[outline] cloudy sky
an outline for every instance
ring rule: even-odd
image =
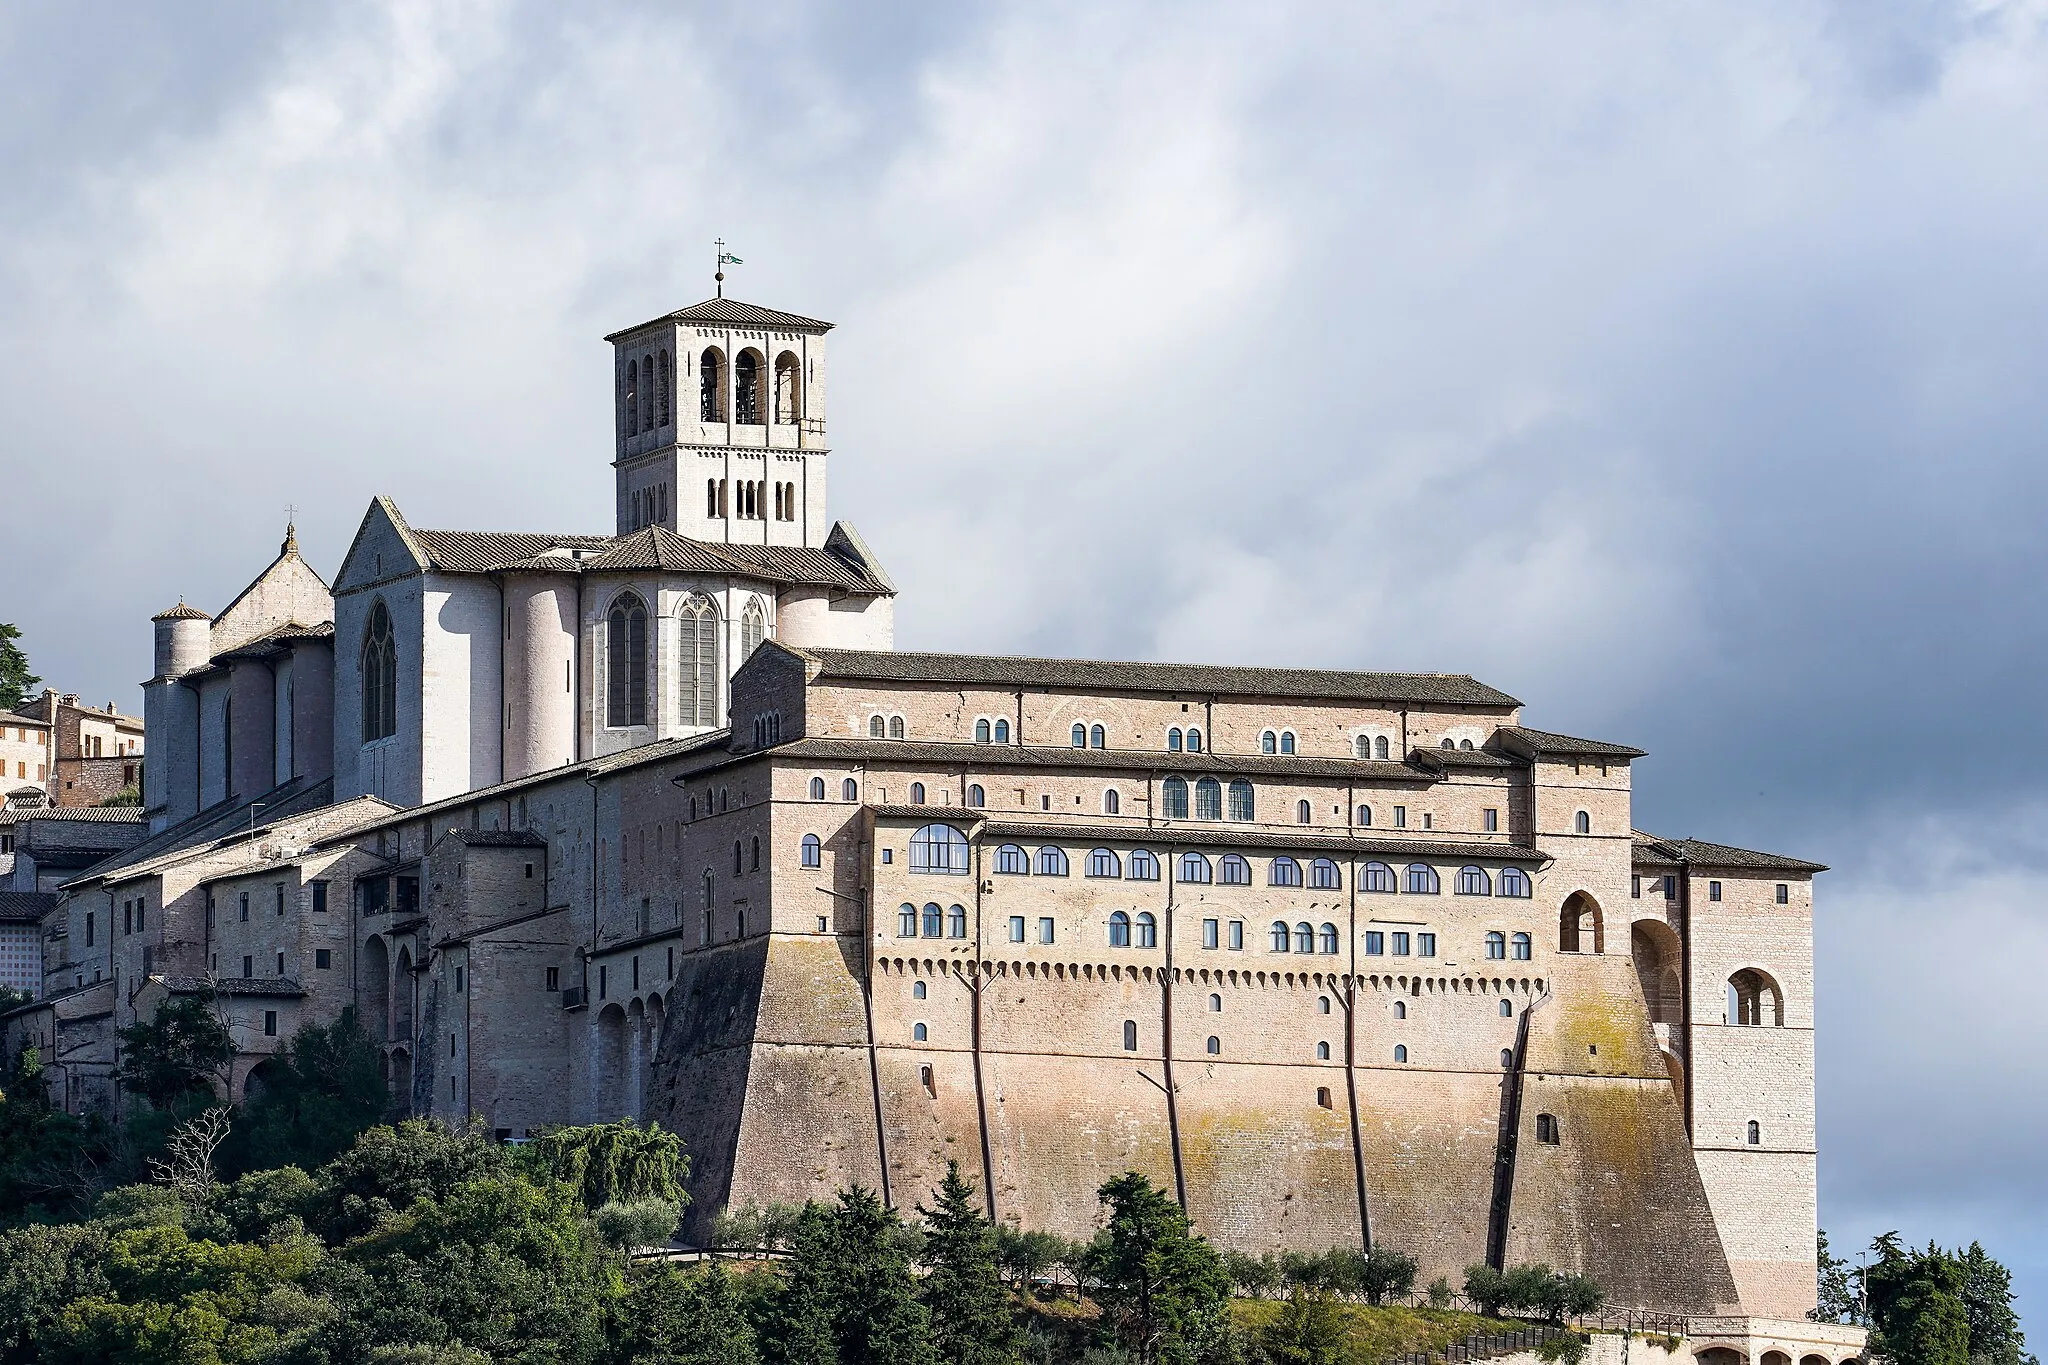
[[[834,498],[902,584],[899,643],[914,647],[1472,672],[1527,699],[1532,724],[1638,743],[1639,824],[1825,860],[1819,923],[1823,1220],[1842,1244],[1882,1231],[1984,1244],[2016,1267],[2029,1305],[2048,1305],[2048,1115],[2037,988],[2047,950],[2048,738],[2043,708],[2048,274],[2048,6],[2037,0],[1562,3],[844,5],[106,4],[24,2],[0,15],[0,604],[53,684],[138,708],[151,615],[180,597],[216,611],[274,552],[290,504],[311,562],[331,573],[372,493],[390,493],[417,526],[563,531],[609,530],[609,353],[601,334],[708,295],[712,239],[734,246],[734,296],[834,320]]]

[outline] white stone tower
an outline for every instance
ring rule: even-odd
[[[832,324],[717,297],[606,337],[615,347],[615,461],[618,534],[657,524],[688,538],[720,543],[822,547],[832,526],[826,511],[825,336]]]

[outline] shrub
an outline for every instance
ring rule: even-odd
[[[595,1211],[594,1218],[600,1237],[609,1245],[622,1250],[667,1245],[681,1220],[681,1206],[674,1201],[648,1198],[629,1201],[611,1201]]]

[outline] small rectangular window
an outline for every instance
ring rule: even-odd
[[[1219,945],[1219,920],[1212,918],[1202,920],[1202,946],[1206,949],[1216,949]]]
[[[1498,832],[1498,819],[1499,813],[1497,808],[1485,808],[1482,813],[1482,827],[1485,832]]]
[[[1384,955],[1385,949],[1385,936],[1383,931],[1368,931],[1365,935],[1365,953],[1370,956]]]
[[[264,1012],[264,1035],[270,1037],[275,1037],[278,1033],[278,1019],[277,1012],[273,1010]]]
[[[892,856],[893,850],[885,847],[881,851],[881,862],[886,865],[891,864],[893,860]]]
[[[312,897],[312,911],[316,913],[325,913],[328,909],[328,882],[324,880],[317,880],[311,883]]]
[[[1424,957],[1434,957],[1436,953],[1436,935],[1431,932],[1422,932],[1417,934],[1417,955]]]
[[[246,891],[238,894],[238,922],[247,922],[249,918],[249,896]]]
[[[1025,917],[1020,915],[1014,915],[1009,918],[1009,941],[1013,943],[1023,943],[1025,939]]]
[[[85,942],[88,947],[94,946],[96,933],[95,912],[87,911],[85,918]]]
[[[1709,902],[1720,902],[1722,898],[1722,883],[1717,880],[1709,880]]]
[[[1424,812],[1422,818],[1422,827],[1426,830],[1433,828],[1433,814],[1429,812]]]
[[[560,972],[558,967],[550,966],[545,969],[545,989],[550,992],[559,991]]]
[[[1038,940],[1041,945],[1052,945],[1055,941],[1055,923],[1053,917],[1041,917],[1038,922]]]
[[[275,903],[275,915],[280,916],[284,915],[286,897],[284,884],[280,883],[274,887]]]
[[[1244,947],[1244,922],[1240,920],[1231,920],[1228,926],[1228,948],[1233,951],[1242,951]]]
[[[241,975],[244,979],[253,978],[253,955],[244,955],[242,961]]]
[[[1675,875],[1666,875],[1663,879],[1663,890],[1664,898],[1668,901],[1675,901],[1677,897],[1677,879]]]
[[[321,970],[330,970],[332,965],[331,956],[331,949],[315,949],[315,968]]]
[[[1641,899],[1642,879],[1640,875],[1633,875],[1631,881],[1631,898],[1637,899]]]
[[[463,993],[465,986],[466,975],[464,966],[456,965],[454,975],[454,989],[456,993]]]
[[[1405,806],[1397,805],[1393,807],[1394,827],[1399,828],[1405,828],[1407,823],[1407,811]]]
[[[276,953],[276,975],[282,978],[285,974],[285,956],[282,952]]]
[[[1403,931],[1394,931],[1392,935],[1392,955],[1405,956],[1410,954],[1410,933]]]
[[[1781,905],[1789,903],[1789,885],[1784,883],[1778,883],[1775,887],[1775,902]]]
[[[600,965],[598,973],[598,999],[608,999],[608,974],[606,965]]]

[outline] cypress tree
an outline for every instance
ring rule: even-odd
[[[936,1192],[936,1208],[918,1207],[928,1234],[923,1260],[927,1268],[921,1297],[930,1319],[931,1334],[938,1359],[946,1365],[1011,1365],[1021,1359],[1021,1339],[998,1271],[995,1227],[976,1204],[974,1187],[961,1176],[958,1161],[950,1161],[946,1177]]]

